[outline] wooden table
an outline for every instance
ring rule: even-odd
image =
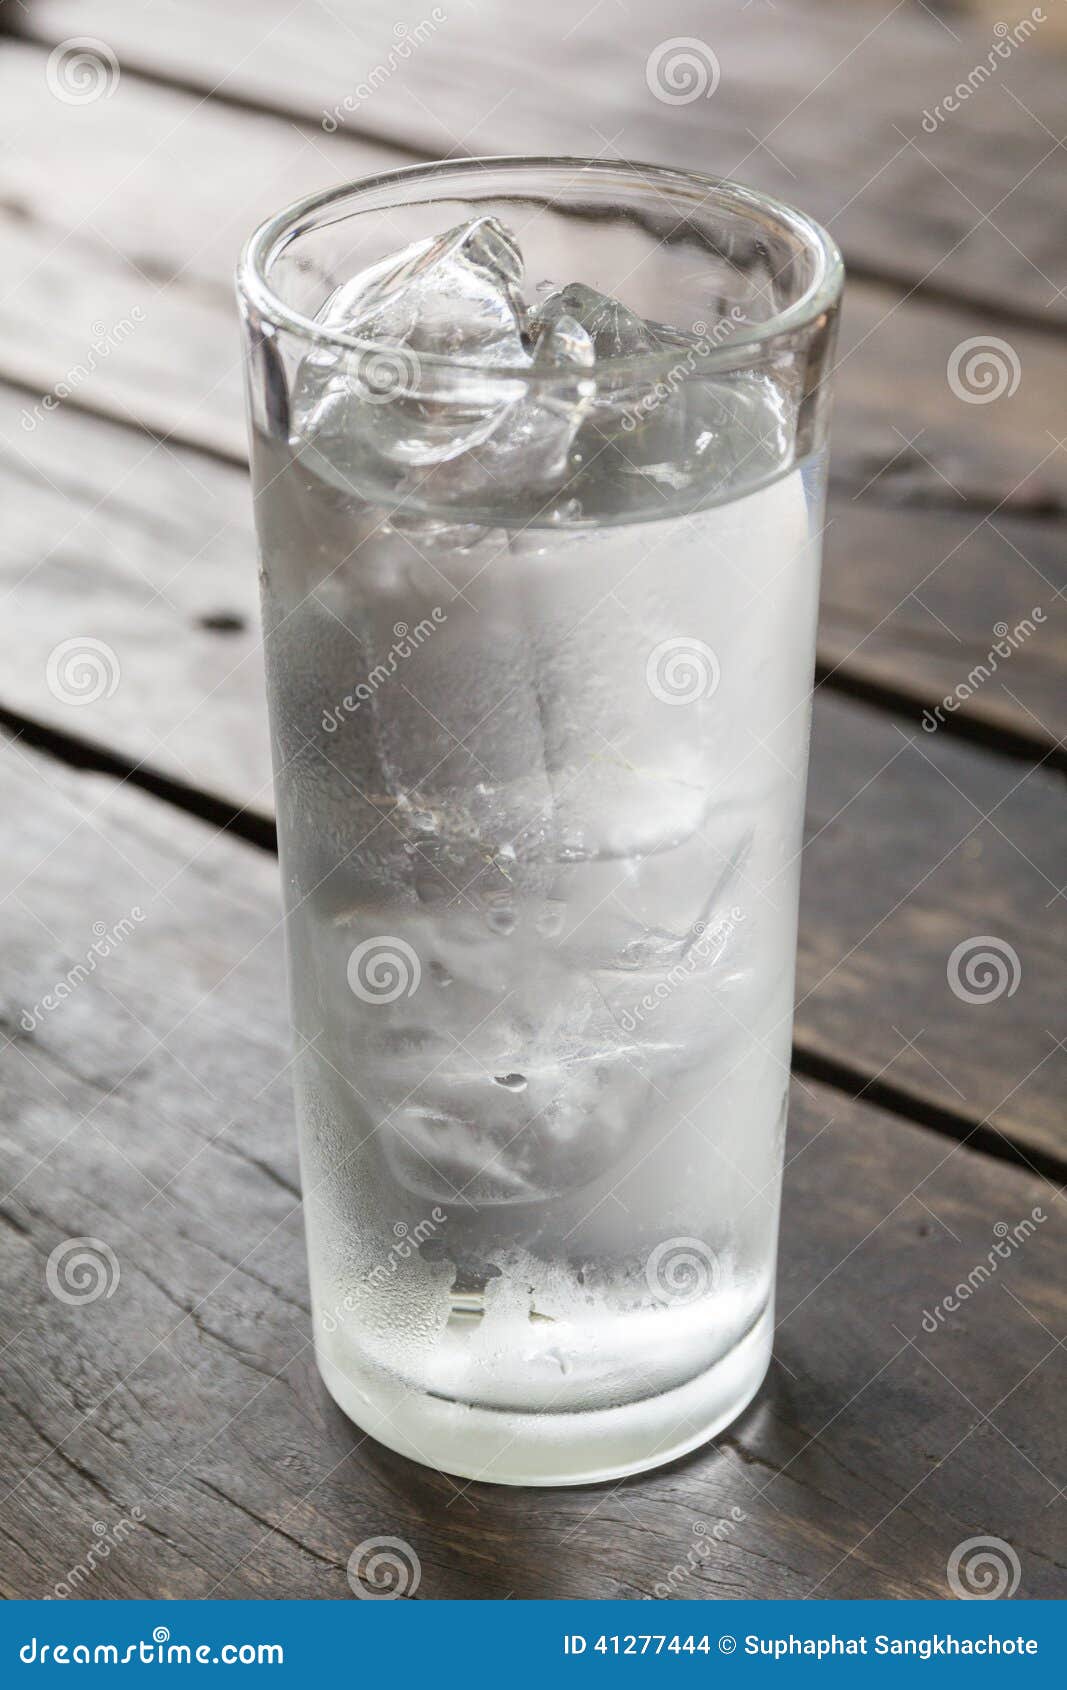
[[[1063,989],[1064,512],[1067,507],[1067,179],[1062,156],[1063,35],[1023,39],[941,119],[934,108],[989,55],[993,25],[932,4],[675,0],[663,7],[473,4],[427,10],[421,43],[398,55],[394,9],[375,0],[34,1],[4,9],[0,396],[5,520],[0,547],[11,634],[2,678],[4,907],[3,1492],[0,1587],[8,1597],[63,1593],[93,1545],[109,1544],[75,1595],[347,1597],[350,1551],[377,1534],[404,1538],[420,1559],[422,1597],[944,1596],[949,1554],[971,1537],[1001,1538],[1018,1559],[1020,1596],[1065,1594]],[[496,1490],[413,1467],[362,1437],[328,1401],[312,1362],[292,1113],[252,540],[231,271],[241,238],[263,215],[302,192],[426,156],[506,151],[625,155],[731,174],[804,205],[831,226],[849,261],[816,707],[776,1361],[757,1403],[715,1444],[663,1471],[617,1484],[554,1492]],[[649,93],[645,62],[661,40],[686,35],[715,53],[715,93],[670,106]],[[49,658],[64,641],[89,637],[114,654],[121,678],[89,705],[49,687]],[[109,1294],[71,1303],[49,1291],[47,1266],[68,1239],[90,1236],[114,1252]],[[1004,980],[972,1002],[948,981],[955,948],[983,936],[1006,958]],[[954,391],[946,371],[962,343],[990,343],[1002,393]],[[102,83],[70,83],[60,43],[88,34],[106,45]],[[931,1314],[1007,1236],[1008,1248],[951,1315]],[[385,71],[334,132],[321,120],[379,66]],[[1022,632],[994,675],[977,673],[1003,628]],[[925,732],[922,715],[951,694],[943,728]]]

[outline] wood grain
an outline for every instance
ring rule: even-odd
[[[0,222],[7,258],[0,336],[1,586],[17,616],[0,701],[65,753],[135,769],[123,786],[2,740],[4,1117],[0,1592],[6,1595],[348,1597],[347,1556],[366,1537],[402,1536],[422,1564],[419,1597],[944,1596],[951,1549],[978,1533],[1004,1537],[1020,1556],[1022,1597],[1067,1593],[1056,1497],[1067,1481],[1057,1415],[1064,1389],[1063,1198],[1041,1173],[1063,1165],[1061,1028],[1063,684],[1064,349],[1050,333],[1066,316],[1061,64],[1030,40],[931,135],[921,119],[990,49],[990,27],[910,6],[674,0],[666,12],[547,5],[515,16],[497,0],[451,14],[402,57],[394,11],[375,0],[255,0],[133,8],[108,0],[35,0],[4,18],[39,44],[0,42],[7,145],[0,161]],[[794,1086],[775,1365],[757,1404],[718,1443],[663,1472],[615,1485],[544,1494],[455,1484],[372,1445],[328,1401],[311,1360],[274,862],[135,788],[151,774],[266,817],[270,796],[231,265],[257,219],[302,192],[423,155],[507,149],[627,154],[740,175],[827,219],[854,269],[841,342],[831,511],[802,921],[797,1039],[802,1074]],[[702,39],[722,72],[712,96],[677,106],[655,99],[645,79],[650,52],[681,34]],[[122,72],[108,95],[88,104],[57,98],[52,45],[88,32],[117,50]],[[1019,372],[1017,391],[986,405],[961,402],[946,374],[958,346],[1002,335]],[[81,1306],[48,1289],[52,1252],[87,1235],[114,1252],[113,1294]],[[111,695],[77,708],[47,685],[56,646],[104,641],[118,679]],[[1014,987],[983,1003],[952,990],[952,953],[980,937],[998,947]],[[1042,607],[1047,617],[994,676],[968,683],[996,635]],[[381,60],[389,72],[331,136],[321,120]],[[924,733],[919,716],[965,681],[969,695],[944,729]],[[1005,1258],[989,1251],[1027,1216],[1034,1234]],[[1001,739],[1011,758],[966,745],[960,731]],[[975,1295],[946,1315],[943,1299],[970,1277]],[[90,947],[119,933],[102,962]]]
[[[944,728],[858,706],[822,685],[817,692],[801,934],[799,1034],[812,1055],[885,1073],[916,1099],[976,1123],[991,1113],[997,1129],[1034,1152],[1063,1153],[1064,1139],[1057,1090],[1063,1062],[1054,1044],[1065,832],[1060,779],[1049,768],[1022,762],[973,750]],[[65,735],[116,751],[140,770],[154,770],[264,817],[272,808],[249,502],[240,471],[184,449],[157,449],[133,431],[62,411],[26,439],[7,473],[16,522],[0,554],[0,569],[23,633],[9,656],[1,703]],[[984,604],[976,591],[962,647],[943,629],[933,658],[926,629],[960,610],[938,571],[918,596],[897,609],[910,570],[924,576],[956,545],[965,564],[975,546],[992,593],[998,555],[964,539],[961,520],[912,511],[904,528],[880,509],[885,550],[912,540],[886,567],[844,546],[832,555],[825,613],[839,648],[847,638],[863,675],[892,680],[906,646],[885,632],[902,620],[936,695],[953,689],[972,670],[964,655],[982,643],[982,617],[998,603],[1022,607],[1041,596],[1039,579],[1020,557]],[[958,943],[981,934],[994,934],[1021,957],[1022,983],[1011,997],[981,1008],[961,1000],[947,987],[947,960]],[[975,694],[974,704],[1025,699],[1024,674],[1057,682],[1049,618]],[[85,704],[57,690],[53,652],[86,639],[101,641],[111,691]],[[855,506],[840,515],[845,537],[855,530]],[[0,417],[12,437],[14,399]],[[418,691],[418,652],[413,654],[410,684]]]
[[[932,735],[820,689],[816,705],[803,872],[797,1038],[812,1052],[907,1093],[963,1121],[985,1122],[1018,1143],[1057,1155],[1063,1152],[1062,1090],[1067,1069],[1058,986],[1064,922],[1063,865],[1067,835],[1060,775],[967,745],[937,729]],[[959,946],[961,959],[985,951],[999,958],[985,991],[952,960]]]
[[[294,11],[286,0],[241,0],[224,8],[199,0],[159,12],[109,0],[42,0],[14,12],[11,26],[50,44],[88,31],[107,42],[125,67],[180,81],[197,93],[259,104],[319,126],[336,109],[348,129],[438,156],[460,153],[605,154],[704,168],[800,201],[834,229],[853,263],[903,282],[952,291],[995,310],[1062,322],[1067,312],[1063,224],[1067,187],[1056,157],[1062,113],[1062,65],[1039,29],[998,59],[992,25],[885,0],[864,7],[809,0],[739,8],[732,0],[674,0],[652,13],[613,5],[580,10],[559,0],[525,11],[518,31],[509,0],[486,0],[476,8],[426,8],[411,18],[403,51],[394,7],[377,0],[309,0]],[[653,55],[678,36],[696,39],[704,80],[679,86],[694,97],[676,104],[657,97]],[[943,101],[981,66],[954,113]]]
[[[825,549],[818,653],[838,685],[860,680],[902,702],[910,698],[920,720],[942,720],[952,728],[973,727],[977,734],[1020,734],[1031,742],[1035,758],[1049,753],[1061,769],[1067,725],[1067,625],[1063,596],[1067,583],[1062,524],[1012,514],[1008,507],[989,516],[881,504],[867,496],[861,504],[843,489],[831,499]]]
[[[0,701],[62,732],[79,735],[174,778],[268,814],[271,800],[255,545],[247,474],[209,454],[156,442],[143,433],[63,408],[29,432],[22,427],[30,402],[26,395],[0,388],[0,435],[6,443],[0,474],[10,518],[0,539],[0,576],[9,611],[18,619],[22,638],[12,646]],[[49,656],[64,641],[103,641],[103,660],[119,680],[93,704],[72,703],[49,688]]]
[[[221,499],[219,479],[201,458],[127,450],[117,434],[76,433],[66,419],[80,407],[124,417],[178,444],[188,440],[238,463],[245,453],[238,343],[229,272],[241,237],[271,206],[309,186],[397,162],[395,152],[123,78],[112,96],[87,106],[66,105],[50,96],[42,50],[9,42],[0,55],[0,84],[16,138],[4,157],[1,215],[17,280],[0,315],[0,370],[30,386],[23,399],[3,406],[0,428],[27,513],[13,542],[19,576],[71,528],[56,502],[44,513],[33,488],[42,475],[66,488],[78,457],[94,463],[93,477],[73,473],[86,498],[90,480],[107,489],[109,454],[120,464],[120,506],[144,504],[143,529],[159,497],[177,517],[183,484],[188,509],[179,526],[207,550],[198,580],[220,559],[216,514],[231,527],[241,495]],[[965,405],[952,393],[944,373],[955,346],[982,330],[982,316],[871,284],[853,284],[848,295],[836,377],[838,392],[833,473],[837,496],[829,535],[823,666],[932,706],[988,655],[994,628],[1042,607],[1047,623],[1002,679],[970,692],[961,709],[968,722],[1008,730],[1043,751],[1062,737],[1064,617],[1058,532],[1045,519],[1067,505],[1067,455],[1056,444],[1067,374],[1067,353],[1037,333],[1014,336],[1023,376],[1018,391],[990,405]],[[170,687],[183,694],[173,669],[187,658],[196,671],[195,698],[221,653],[218,640],[165,647],[145,640],[144,659],[162,658]],[[156,590],[164,585],[135,523],[123,543]],[[215,785],[221,748],[212,744],[202,779]],[[243,565],[232,569],[231,597],[248,598]],[[77,592],[68,607],[80,615],[85,595]],[[179,537],[170,575],[183,567]],[[84,541],[83,498],[74,511]],[[145,743],[122,739],[140,759]],[[224,659],[246,656],[238,640]],[[52,389],[66,395],[61,419]],[[171,467],[176,487],[162,490]]]
[[[759,1401],[723,1439],[663,1472],[615,1485],[544,1494],[456,1484],[371,1445],[329,1403],[311,1361],[290,1104],[274,865],[263,855],[102,777],[73,774],[8,742],[0,766],[5,810],[23,819],[7,843],[3,1016],[7,1026],[6,1193],[0,1213],[6,1401],[4,1595],[118,1597],[347,1597],[346,1561],[356,1543],[382,1533],[406,1539],[422,1562],[421,1597],[943,1596],[950,1550],[979,1531],[1008,1539],[1021,1559],[1020,1596],[1063,1596],[1064,1576],[1053,1493],[1066,1479],[1055,1413],[1063,1391],[1063,1202],[1049,1185],[818,1086],[799,1085],[794,1101],[782,1252],[777,1360]],[[114,1255],[111,1295],[74,1305],[49,1292],[45,1270],[53,1250],[74,1236],[100,1239]],[[1040,1212],[1031,1233],[957,1314],[922,1324],[1009,1227]],[[50,1013],[39,1002],[86,952],[96,920],[112,929],[135,905],[143,914],[123,942]],[[141,1521],[71,1590],[71,1571],[136,1508]]]
[[[232,273],[242,240],[265,215],[299,194],[408,161],[385,146],[242,111],[124,77],[109,96],[87,105],[64,104],[49,93],[44,51],[8,41],[0,51],[0,90],[11,125],[11,140],[0,162],[0,219],[12,277],[0,322],[0,372],[44,394],[58,387],[76,405],[105,411],[181,441],[208,446],[237,461],[246,451]],[[848,288],[836,371],[837,423],[833,474],[841,486],[888,491],[902,501],[1051,511],[1067,511],[1067,455],[1061,447],[1067,348],[1036,329],[1013,328],[1010,343],[1021,372],[1017,390],[985,405],[960,401],[946,379],[949,360],[960,343],[989,333],[986,313],[908,295],[899,288],[853,280]]]
[[[394,150],[368,143],[338,142],[285,121],[242,112],[126,78],[110,96],[82,106],[57,100],[49,91],[46,53],[5,40],[0,47],[0,90],[10,122],[9,145],[0,174],[0,214],[10,275],[0,327],[0,370],[46,394],[57,387],[74,401],[243,461],[246,448],[233,272],[243,240],[269,211],[323,183],[388,168],[399,162]]]
[[[139,762],[265,813],[270,803],[251,502],[245,474],[215,458],[61,407],[27,430],[33,401],[0,386],[0,479],[9,516],[0,539],[0,582],[23,633],[8,655],[0,702],[61,731],[84,734]],[[950,693],[957,710],[941,710],[946,723],[1022,732],[1039,758],[1067,733],[1065,573],[1057,527],[1045,520],[890,505],[872,489],[858,500],[841,489],[830,498],[819,650],[836,683],[851,677],[913,701],[916,717]],[[59,641],[83,635],[102,639],[116,652],[125,683],[87,712],[73,710],[48,690],[47,659]],[[972,685],[966,680],[989,655],[998,624],[1023,631],[1009,658]]]

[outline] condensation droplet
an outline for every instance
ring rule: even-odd
[[[562,931],[565,919],[565,904],[553,901],[546,904],[538,916],[536,922],[537,929],[544,937],[551,938],[558,937]]]

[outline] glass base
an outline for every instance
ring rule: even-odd
[[[491,1483],[531,1486],[579,1485],[611,1480],[663,1465],[701,1446],[736,1419],[758,1391],[770,1362],[773,1334],[773,1306],[768,1306],[737,1345],[709,1369],[677,1389],[621,1407],[584,1412],[522,1414],[474,1407],[406,1390],[401,1384],[385,1389],[377,1377],[363,1387],[319,1355],[320,1372],[332,1398],[352,1421],[386,1447],[418,1463],[459,1477]]]

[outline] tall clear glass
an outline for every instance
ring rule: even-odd
[[[713,1436],[753,1398],[770,1360],[779,1188],[787,1108],[799,865],[814,650],[831,355],[843,271],[833,242],[805,216],[737,186],[693,174],[608,161],[495,159],[410,168],[316,196],[279,214],[252,236],[239,269],[296,1061],[294,1065],[318,1364],[330,1393],[355,1423],[406,1456],[457,1475],[539,1486],[604,1479],[664,1463]]]

